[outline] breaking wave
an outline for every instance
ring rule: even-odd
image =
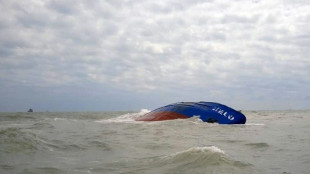
[[[187,170],[184,166],[192,168],[201,167],[206,168],[204,167],[223,166],[244,167],[250,166],[250,164],[245,163],[238,161],[236,161],[228,157],[223,150],[215,146],[209,146],[205,147],[194,147],[184,151],[179,152],[166,156],[161,159],[164,164],[169,163],[173,163],[177,164],[178,168],[184,168],[184,170]]]
[[[253,172],[253,165],[251,164],[235,160],[225,154],[225,152],[219,148],[215,146],[208,146],[204,147],[192,147],[187,150],[178,152],[168,155],[164,156],[160,156],[149,160],[142,159],[149,162],[142,162],[143,167],[137,165],[136,168],[139,168],[139,172],[143,171],[146,173],[208,173],[249,173]],[[138,171],[136,171],[125,171],[134,173]]]
[[[254,167],[252,164],[235,160],[228,156],[224,151],[219,148],[215,146],[206,146],[204,147],[193,147],[186,150],[166,155],[154,157],[145,158],[138,160],[130,161],[126,161],[126,164],[130,164],[134,166],[133,169],[129,170],[124,169],[121,173],[162,173],[166,174],[175,173],[193,173],[197,174],[214,173],[233,173],[240,174],[251,173],[255,173]],[[116,163],[110,164],[111,168],[125,165],[125,162]]]
[[[131,123],[139,123],[136,121],[134,121],[138,118],[151,111],[146,109],[141,109],[140,112],[136,113],[129,113],[122,115],[119,116],[115,118],[105,119],[96,121],[96,122],[103,123],[120,123],[124,122]]]

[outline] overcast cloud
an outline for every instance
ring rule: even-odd
[[[32,106],[35,110],[68,111],[120,110],[137,110],[142,108],[153,109],[159,106],[179,101],[216,101],[240,109],[310,109],[310,48],[310,3],[306,0],[240,0],[236,1],[192,0],[146,0],[142,1],[130,0],[113,0],[97,1],[75,0],[31,0],[27,1],[11,0],[0,0],[0,111],[23,111]]]

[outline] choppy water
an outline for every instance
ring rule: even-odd
[[[251,111],[243,112],[247,117],[247,125],[222,125],[205,123],[196,118],[156,122],[137,122],[133,120],[147,111],[144,110],[138,113],[110,112],[94,113],[90,112],[80,113],[0,113],[0,174],[26,173],[51,174],[65,173],[84,174],[97,174],[146,173],[155,174],[164,173],[168,174],[179,173],[189,173],[193,174],[208,173],[231,173],[246,174],[250,173],[299,174],[310,174],[310,111]]]

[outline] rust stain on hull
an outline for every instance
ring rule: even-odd
[[[141,117],[136,119],[136,121],[158,121],[167,120],[180,119],[184,119],[188,118],[188,117],[178,113],[166,111],[162,111],[158,112],[152,112],[148,113]]]

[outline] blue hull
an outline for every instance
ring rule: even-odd
[[[189,118],[195,116],[199,117],[203,121],[212,123],[216,122],[220,124],[245,124],[246,118],[242,113],[222,104],[211,102],[180,102],[161,107],[152,111],[137,119],[139,121],[156,121],[176,119],[182,119]]]

